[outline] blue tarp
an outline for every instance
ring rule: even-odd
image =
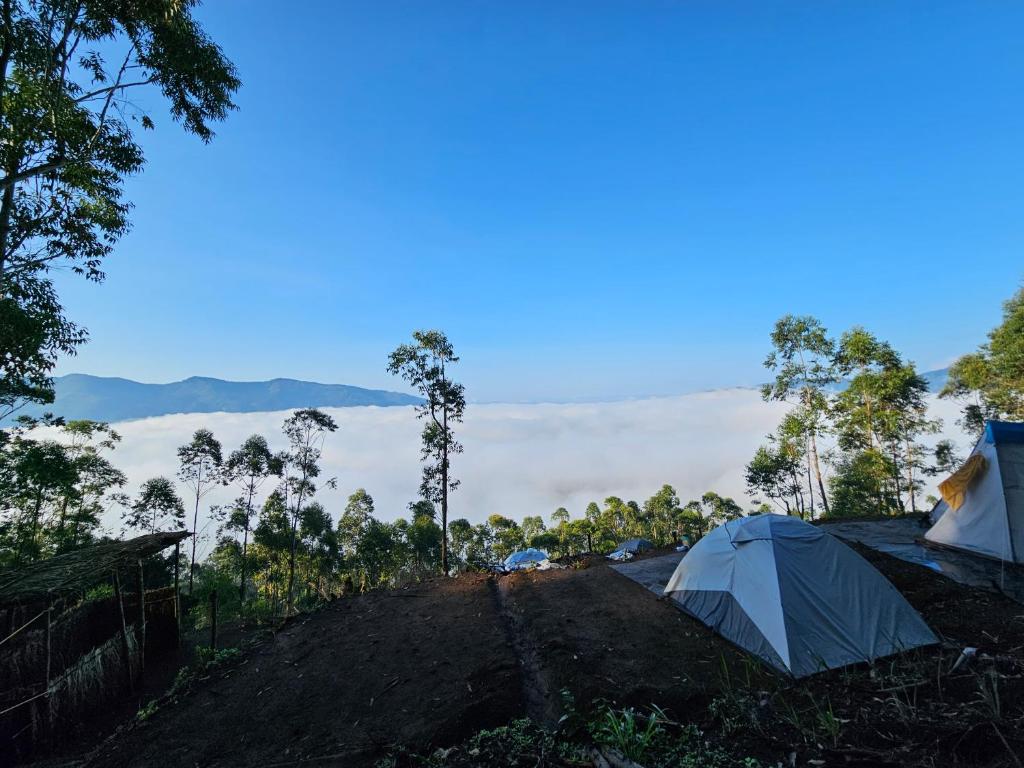
[[[504,560],[503,564],[506,570],[516,570],[534,565],[549,559],[547,553],[535,548],[530,548],[513,553]]]
[[[636,538],[625,541],[616,548],[616,551],[623,551],[633,553],[641,552],[653,548],[653,544],[648,540],[641,538]]]
[[[998,445],[1009,444],[1017,444],[1024,443],[1024,423],[1018,422],[994,421],[990,421],[986,423],[985,438],[987,442]]]

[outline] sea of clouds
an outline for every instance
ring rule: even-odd
[[[570,404],[471,404],[457,433],[466,450],[454,459],[454,474],[463,482],[451,500],[450,517],[480,522],[493,512],[516,518],[540,513],[546,520],[557,507],[565,506],[573,516],[581,516],[587,503],[613,495],[642,502],[665,483],[673,484],[684,502],[711,489],[745,503],[744,465],[782,418],[786,405],[763,402],[757,390],[737,388],[660,398],[604,403]],[[406,514],[406,505],[417,496],[420,475],[419,436],[421,425],[411,407],[326,408],[340,427],[324,441],[322,479],[337,478],[337,489],[323,489],[318,497],[336,519],[350,493],[364,487],[375,499],[378,517],[389,520]],[[158,475],[173,477],[177,467],[176,450],[200,427],[210,428],[228,453],[254,432],[266,436],[274,449],[286,448],[280,427],[290,412],[181,414],[117,423],[116,428],[123,439],[111,459],[127,474],[132,495],[145,479]],[[955,425],[957,405],[931,398],[930,409],[945,422],[942,436],[953,438],[964,453],[971,444]],[[230,501],[238,491],[227,488],[216,490],[203,500],[203,507]],[[120,509],[110,509],[103,522],[108,531],[120,531]]]

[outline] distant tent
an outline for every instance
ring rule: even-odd
[[[640,538],[636,538],[625,541],[616,548],[617,551],[626,551],[634,554],[648,550],[653,548],[653,543],[646,539]]]
[[[926,540],[1010,562],[1024,563],[1024,423],[990,421],[965,465],[939,486],[944,496],[931,512],[932,527],[924,534]]]
[[[615,550],[605,557],[609,559],[618,561],[622,561],[630,559],[635,555],[639,553],[653,548],[654,545],[649,540],[641,538],[635,538],[626,541],[618,545]]]
[[[548,555],[541,550],[534,548],[527,548],[529,549],[515,552],[508,556],[503,562],[506,571],[521,570],[538,566],[548,561]]]
[[[836,538],[796,518],[773,514],[765,514],[729,521],[702,538],[681,561],[664,590],[688,612],[726,638],[781,671],[800,677],[853,663],[871,660],[938,641],[933,633],[903,597],[873,566]]]

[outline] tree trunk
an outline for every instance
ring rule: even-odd
[[[908,437],[905,441],[907,454],[908,490],[910,498],[911,508],[912,513],[916,513],[916,499],[914,479],[913,445]]]
[[[193,593],[194,574],[198,531],[198,515],[200,499],[201,477],[201,468],[200,473],[197,477],[193,530],[191,554],[191,560],[189,574],[189,596]]]
[[[812,431],[810,438],[812,461],[823,506],[826,516],[830,514],[830,508],[827,496],[823,482],[823,478],[820,466],[820,461],[816,443],[816,436]]]
[[[250,482],[246,510],[246,514],[243,538],[243,547],[240,568],[240,583],[239,588],[240,604],[244,607],[245,597],[245,588],[247,573],[247,548],[248,536],[251,518],[252,506],[252,498],[254,490],[252,482]]]
[[[896,499],[901,511],[905,511],[905,506],[902,497],[902,490],[897,447],[895,441],[892,446],[893,470],[893,476]]]
[[[442,528],[441,551],[441,564],[443,575],[448,576],[447,520],[448,514],[448,479],[449,443],[448,420],[448,405],[446,401],[442,406],[443,431],[442,454]],[[447,383],[445,377],[444,364],[442,359],[441,370],[442,378],[447,398]]]
[[[805,456],[807,468],[807,482],[809,494],[810,507],[809,511],[810,517],[813,520],[815,516],[813,482],[811,466],[810,443],[809,439],[805,443]]]
[[[292,536],[289,563],[289,571],[287,592],[286,599],[286,611],[290,614],[294,604],[294,581],[297,546],[297,529],[299,517],[301,510],[301,504],[308,477],[307,470],[304,469],[299,493],[297,497],[294,517],[292,523]]]

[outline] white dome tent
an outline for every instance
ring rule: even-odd
[[[943,497],[931,512],[933,526],[924,534],[927,541],[969,551],[1008,562],[1024,563],[1024,423],[990,421],[986,425],[984,433],[963,467],[940,485]]]
[[[726,638],[784,673],[799,677],[853,663],[868,661],[938,641],[930,628],[888,580],[850,548],[822,530],[791,516],[765,514],[729,521],[702,538],[682,560],[664,590],[688,612]]]

